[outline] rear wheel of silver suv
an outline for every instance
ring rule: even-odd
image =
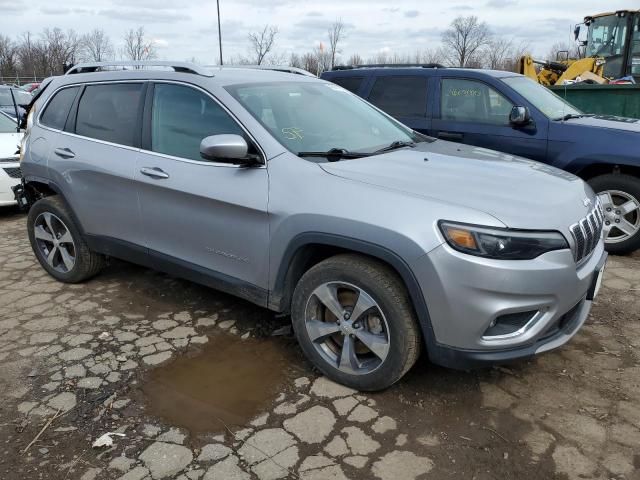
[[[411,303],[404,287],[397,274],[384,264],[363,256],[346,254],[336,256],[319,263],[304,274],[295,289],[292,301],[292,319],[297,338],[305,354],[319,370],[333,380],[361,391],[371,391],[384,389],[399,380],[417,360],[420,349],[420,334]]]
[[[67,283],[75,283],[83,281],[97,274],[104,265],[104,257],[90,250],[79,231],[64,202],[57,195],[38,200],[30,209],[27,221],[28,234],[31,245],[35,255],[42,267],[52,276],[58,280]]]

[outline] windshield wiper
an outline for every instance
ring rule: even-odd
[[[564,121],[566,120],[593,116],[593,114],[577,114],[569,113],[565,115],[557,118],[552,119],[554,120],[559,121]]]
[[[411,147],[415,146],[416,143],[412,141],[395,141],[393,142],[387,146],[377,150],[372,153],[374,154],[378,154],[390,151],[401,148],[407,147]]]
[[[330,150],[322,152],[323,151],[306,151],[296,153],[300,157],[318,157],[327,158],[329,162],[338,161],[344,159],[352,159],[364,157],[371,155],[371,154],[359,152],[351,152],[345,149],[341,148],[331,148]]]

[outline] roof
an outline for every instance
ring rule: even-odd
[[[334,70],[323,73],[322,77],[345,77],[360,76],[368,72],[389,74],[401,76],[406,75],[423,75],[427,76],[436,75],[447,75],[458,76],[455,74],[463,74],[466,76],[474,77],[489,76],[499,78],[517,76],[520,74],[508,71],[484,69],[456,68],[435,69],[408,67],[376,67],[374,68],[364,67],[362,68],[346,69]]]

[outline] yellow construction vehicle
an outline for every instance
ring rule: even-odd
[[[546,86],[586,113],[612,115],[640,119],[640,11],[622,10],[585,17],[584,22],[575,27],[574,34],[583,58],[570,59],[567,51],[564,58],[548,61],[535,60],[529,55],[521,57],[519,64],[519,72]],[[624,82],[611,82],[623,78]],[[583,80],[591,80],[592,85]],[[582,80],[579,84],[573,80]]]
[[[640,83],[640,11],[622,10],[585,17],[583,24],[577,25],[574,31],[575,39],[583,50],[584,58],[574,59],[567,58],[562,60],[548,61],[535,60],[527,55],[520,58],[519,72],[536,80],[541,84],[551,86],[564,84],[571,80],[585,76],[599,83],[598,78],[611,80],[627,76],[636,76],[636,82]],[[580,34],[584,31],[582,27],[586,28],[586,39],[580,41]]]
[[[579,76],[582,79],[590,79],[603,78],[605,60],[600,57],[590,57],[578,59],[572,59],[552,61],[546,61],[536,60],[528,55],[523,55],[519,61],[519,73],[527,76],[546,86],[561,85],[568,81],[576,80]],[[536,65],[541,66],[540,70],[536,69]]]

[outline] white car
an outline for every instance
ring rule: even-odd
[[[18,148],[24,133],[17,131],[17,124],[12,118],[0,112],[0,207],[5,206],[15,205],[16,203],[11,187],[19,184],[21,180],[21,172],[19,162]]]

